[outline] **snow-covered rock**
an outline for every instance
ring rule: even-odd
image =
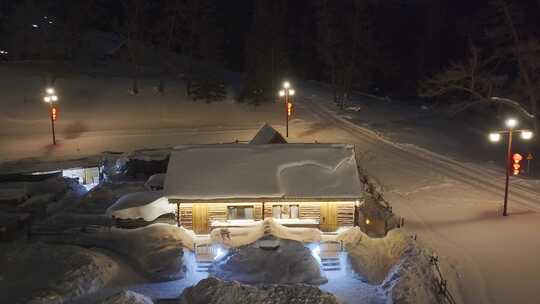
[[[256,303],[275,304],[304,303],[331,304],[338,304],[337,299],[331,294],[322,291],[318,288],[313,286],[303,284],[289,285],[270,285],[254,286],[244,285],[237,282],[227,282],[211,277],[200,281],[196,286],[185,289],[180,298],[180,303],[185,304],[252,304]]]
[[[104,231],[92,234],[81,235],[74,241],[85,246],[91,246],[103,248],[110,250],[124,257],[138,269],[154,280],[160,281],[178,279],[183,277],[183,241],[188,242],[188,246],[193,246],[189,237],[182,228],[166,224],[155,224],[135,229],[122,229],[112,228],[111,231]]]
[[[169,203],[167,199],[163,197],[162,191],[148,191],[144,192],[138,192],[125,194],[116,201],[112,206],[107,209],[107,214],[119,219],[143,219],[146,221],[152,221],[162,215],[175,212],[175,205]]]
[[[252,244],[241,247],[231,251],[224,257],[212,265],[211,271],[213,275],[221,279],[238,281],[243,283],[258,284],[262,283],[289,284],[302,283],[319,285],[328,282],[321,272],[319,263],[312,255],[310,250],[301,243],[296,241],[270,238],[271,242],[276,242],[278,247],[273,249],[264,248],[262,244],[269,237]]]
[[[0,279],[0,303],[63,303],[82,295],[94,292],[108,283],[118,271],[118,265],[111,259],[103,254],[76,246],[66,245],[52,245],[40,243],[14,243],[8,245],[4,244],[0,249],[0,271],[2,279]]]
[[[99,302],[94,304],[149,304],[153,304],[153,301],[147,297],[141,294],[128,290],[124,290],[117,293],[107,297],[99,300]]]

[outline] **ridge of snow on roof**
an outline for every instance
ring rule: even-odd
[[[269,124],[265,123],[258,131],[256,134],[249,143],[250,144],[255,144],[259,145],[263,144],[280,143],[287,143],[287,142],[280,133],[271,126]]]
[[[171,153],[164,189],[164,196],[168,198],[183,199],[275,198],[359,198],[362,194],[353,145],[341,144],[277,144],[259,145],[237,144],[219,144],[217,145],[195,145],[177,146]]]

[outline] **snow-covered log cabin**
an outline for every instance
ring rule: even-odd
[[[270,217],[287,226],[315,227],[325,231],[334,231],[341,227],[352,226],[355,222],[355,208],[362,196],[363,191],[359,176],[353,145],[339,144],[289,144],[263,145],[223,144],[178,146],[171,152],[163,194],[175,211],[177,224],[193,230],[196,234],[206,234],[214,228],[248,226],[257,221]]]

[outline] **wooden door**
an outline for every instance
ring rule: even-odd
[[[320,207],[320,227],[322,231],[329,232],[338,230],[337,215],[337,207],[335,202],[321,202]]]
[[[192,207],[193,227],[193,231],[197,234],[206,234],[209,232],[208,221],[208,204],[206,203],[195,203]]]

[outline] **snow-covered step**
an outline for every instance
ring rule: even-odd
[[[196,267],[196,272],[208,272],[211,266],[212,266],[212,262],[210,261],[198,261]]]
[[[323,257],[325,258],[321,258],[321,269],[324,271],[340,271],[341,269],[341,262],[339,257]]]

